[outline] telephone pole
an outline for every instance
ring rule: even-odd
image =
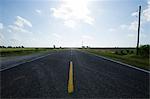
[[[139,13],[138,26],[138,32],[137,41],[136,54],[137,56],[139,53],[139,42],[140,30],[140,23],[141,11],[141,6],[139,6]]]

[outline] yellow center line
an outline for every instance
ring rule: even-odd
[[[73,93],[74,89],[73,80],[73,64],[71,60],[70,63],[69,74],[68,87],[68,93]]]

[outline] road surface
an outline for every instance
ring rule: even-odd
[[[93,55],[79,51],[75,50],[66,50],[62,51],[56,52],[47,56],[38,59],[31,62],[24,63],[12,68],[1,71],[1,97],[4,98],[149,98],[149,73],[144,72],[130,67],[115,63]],[[74,87],[72,94],[68,93],[68,84],[70,73],[69,74],[70,68],[70,61],[73,67],[72,68],[73,73],[71,78],[73,79],[73,89]]]

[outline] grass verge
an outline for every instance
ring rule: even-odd
[[[82,49],[82,51],[86,51],[94,54],[102,56],[115,60],[120,61],[124,63],[129,64],[133,66],[141,68],[141,69],[150,70],[149,62],[149,58],[147,57],[138,56],[134,54],[124,55],[118,55],[116,54],[112,51],[107,50],[106,52],[106,50],[94,49]]]

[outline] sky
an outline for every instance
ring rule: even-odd
[[[96,47],[136,47],[137,37],[138,15],[139,4],[142,6],[141,15],[141,20],[140,41],[140,45],[146,44],[150,44],[150,39],[149,41],[150,33],[150,0],[0,0],[0,45],[9,46],[22,46],[29,47],[53,47],[54,44],[57,47],[79,47],[83,46]]]

